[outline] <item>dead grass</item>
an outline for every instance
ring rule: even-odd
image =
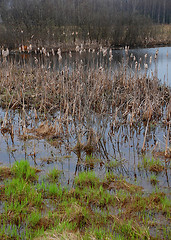
[[[171,159],[171,153],[170,148],[167,152],[167,154],[165,154],[165,151],[154,151],[153,154],[156,158],[157,157],[168,159],[169,162]]]
[[[7,65],[2,67],[0,71],[1,78],[0,83],[0,97],[1,107],[5,108],[8,106],[13,109],[18,108],[22,108],[23,109],[33,107],[33,108],[43,112],[53,112],[59,109],[67,124],[69,123],[68,115],[76,116],[80,121],[87,114],[87,110],[90,111],[102,114],[110,112],[115,115],[117,110],[117,114],[122,113],[125,120],[130,113],[133,117],[131,121],[135,123],[143,119],[147,122],[147,119],[158,121],[162,116],[164,107],[168,105],[170,96],[170,89],[165,86],[162,86],[156,78],[148,79],[146,75],[140,76],[137,74],[131,76],[127,74],[128,69],[126,69],[122,66],[117,72],[107,71],[95,68],[87,71],[86,72],[81,64],[80,64],[74,69],[69,70],[66,65],[62,71],[53,71],[42,68],[38,65],[34,68],[27,66],[18,68],[17,64],[7,63]],[[54,131],[49,125],[45,124],[38,129],[37,130],[37,134],[45,135],[50,130]]]
[[[4,166],[0,167],[0,181],[4,181],[2,180],[12,177],[12,173],[10,168],[9,167],[5,167]]]
[[[58,231],[49,231],[45,233],[44,236],[42,236],[34,239],[37,240],[82,240],[83,238],[81,236],[80,232],[76,233],[75,233],[71,231],[64,231],[61,233],[56,232]],[[92,240],[94,239],[96,238],[92,238]]]

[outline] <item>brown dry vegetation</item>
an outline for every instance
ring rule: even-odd
[[[78,65],[76,69],[70,70],[66,67],[64,71],[53,71],[39,67],[33,68],[27,66],[18,68],[16,64],[4,64],[0,72],[0,105],[4,108],[21,108],[23,109],[32,107],[40,111],[48,112],[52,112],[59,109],[64,115],[68,123],[68,116],[71,114],[79,119],[83,119],[85,114],[90,111],[102,114],[111,113],[116,116],[116,122],[118,114],[122,114],[123,118],[126,120],[129,113],[131,114],[131,124],[144,120],[154,120],[156,121],[162,118],[164,108],[169,105],[170,93],[170,89],[164,85],[161,85],[158,81],[155,76],[151,80],[145,73],[143,77],[137,74],[131,75],[127,68],[121,67],[120,71],[113,72],[109,69],[108,73],[102,69],[92,69],[85,72],[82,65]],[[168,117],[171,113],[167,113]]]
[[[0,168],[0,181],[1,181],[12,176],[11,169],[8,167],[3,167],[5,166],[1,167]]]

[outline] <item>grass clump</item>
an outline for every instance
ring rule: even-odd
[[[27,181],[33,181],[38,179],[38,176],[36,174],[36,170],[30,166],[29,162],[24,160],[22,160],[19,162],[17,161],[13,166],[11,170],[13,174],[16,178],[25,179]]]
[[[121,160],[115,159],[113,160],[112,160],[106,163],[105,166],[110,169],[114,168],[118,168],[118,167],[122,166],[125,160]]]
[[[154,174],[153,173],[150,177],[150,180],[151,184],[155,185],[160,181],[156,178],[158,177]]]
[[[58,182],[59,178],[61,174],[61,170],[60,172],[59,170],[55,168],[51,170],[50,170],[48,174],[47,179],[52,182]]]
[[[42,202],[42,196],[40,192],[37,192],[37,191],[34,186],[33,186],[24,180],[22,179],[15,179],[15,178],[10,181],[7,181],[5,184],[4,197],[8,202],[14,203],[18,201],[19,203],[23,201],[27,204],[26,205],[36,206],[40,206]]]
[[[164,169],[164,167],[162,163],[159,159],[155,159],[152,157],[151,159],[147,157],[143,157],[142,164],[138,164],[140,165],[137,167],[142,168],[142,167],[152,172],[154,172],[158,173],[163,171]]]
[[[41,218],[41,212],[36,210],[36,211],[30,213],[28,217],[27,218],[27,224],[29,227],[33,227],[33,228],[37,225]]]
[[[95,157],[91,154],[92,155],[86,155],[85,161],[85,165],[92,167],[96,164],[101,162],[101,160]]]
[[[89,172],[83,172],[79,174],[80,175],[76,177],[74,183],[75,181],[75,185],[78,186],[83,187],[88,186],[95,187],[99,185],[99,179],[100,178],[96,177],[95,172],[91,171]]]
[[[55,183],[51,183],[48,185],[47,186],[46,190],[48,195],[52,197],[59,198],[61,198],[63,194],[63,189],[60,184],[59,186]]]
[[[62,185],[57,183],[57,178],[53,181],[49,181],[49,172],[43,181],[39,183],[35,181],[31,181],[33,174],[23,174],[30,170],[28,165],[26,169],[22,174],[13,172],[13,179],[7,179],[1,187],[0,196],[4,207],[0,215],[1,226],[0,239],[23,239],[30,240],[35,238],[38,239],[84,239],[82,240],[94,239],[151,239],[152,237],[150,230],[157,232],[160,227],[159,235],[161,240],[169,235],[168,229],[171,209],[170,202],[167,195],[157,190],[153,193],[147,195],[138,187],[128,182],[121,177],[117,177],[111,172],[107,173],[105,177],[100,179],[93,171],[87,172],[81,172],[75,179],[74,184],[72,189],[63,188]],[[158,216],[162,217],[163,222],[159,221]],[[15,164],[15,167],[19,165]]]

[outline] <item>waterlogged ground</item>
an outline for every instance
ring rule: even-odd
[[[27,161],[23,160],[15,163],[11,168],[0,167],[2,184],[0,190],[0,197],[2,209],[0,213],[1,226],[0,239],[32,239],[37,236],[37,239],[133,239],[170,239],[171,235],[170,223],[170,212],[171,208],[169,196],[165,193],[157,189],[151,193],[144,193],[143,188],[129,183],[121,176],[117,176],[110,172],[106,173],[103,177],[97,177],[94,171],[82,172],[76,177],[71,188],[66,187],[64,188],[61,184],[63,172],[55,168],[42,177],[40,172],[39,175],[37,169],[31,167]]]
[[[55,56],[44,56],[16,55],[2,62],[1,76],[0,141],[0,187],[1,239],[31,239],[41,234],[59,239],[170,239],[170,178],[171,174],[170,159],[170,101],[170,48],[161,48],[156,53],[156,49],[145,49],[125,51],[113,51],[113,60],[109,61],[109,51],[107,56],[102,56],[102,52],[78,53],[73,53],[72,57],[63,54],[62,62]]]
[[[39,114],[35,120],[35,111],[30,111],[26,113],[26,123],[27,129],[35,129],[29,132],[24,136],[22,124],[23,118],[23,114],[12,110],[8,112],[9,126],[13,126],[13,133],[12,138],[10,132],[1,132],[0,145],[0,159],[2,165],[11,166],[15,161],[24,159],[29,161],[31,165],[39,168],[46,172],[54,166],[63,171],[65,179],[65,183],[70,183],[79,172],[92,169],[96,171],[99,175],[103,174],[107,171],[111,170],[118,175],[122,175],[131,181],[136,181],[147,190],[153,190],[153,185],[150,181],[151,176],[156,172],[150,172],[149,169],[144,168],[143,163],[145,158],[160,160],[161,164],[165,169],[156,175],[158,187],[170,187],[170,160],[157,153],[164,150],[167,133],[167,129],[164,124],[156,125],[155,122],[150,124],[147,132],[146,149],[144,153],[141,152],[143,144],[146,127],[143,123],[134,126],[130,126],[129,121],[122,123],[122,119],[118,119],[117,125],[113,127],[113,120],[112,116],[105,117],[99,116],[90,116],[86,118],[84,122],[80,123],[72,118],[68,119],[69,123],[67,126],[65,121],[57,114],[45,118]],[[50,135],[51,127],[57,125],[62,128],[62,133],[56,137]],[[3,122],[6,112],[1,109],[0,114],[1,123]],[[77,150],[78,139],[83,147]],[[89,143],[91,137],[92,141],[86,150],[86,145]]]

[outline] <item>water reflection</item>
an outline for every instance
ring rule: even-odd
[[[147,71],[147,74],[151,75],[152,73],[163,82],[167,84],[171,85],[171,47],[161,47],[157,48],[150,48],[130,49],[128,52],[124,50],[112,50],[113,59],[109,62],[109,50],[105,57],[101,51],[93,52],[88,52],[88,51],[80,53],[75,53],[77,52],[72,53],[72,57],[67,53],[62,53],[62,59],[59,61],[57,54],[54,57],[51,53],[48,57],[41,54],[13,54],[8,57],[8,61],[12,63],[18,63],[19,66],[29,65],[34,68],[38,65],[40,67],[55,70],[62,70],[66,67],[70,69],[70,68],[74,68],[81,62],[85,69],[86,70],[93,67],[99,68],[100,67],[104,68],[105,70],[109,69],[113,71],[117,69],[117,67],[125,63],[130,67],[130,72],[138,69],[144,73],[144,71]],[[1,56],[1,63],[3,60]],[[155,55],[157,51],[157,56]]]
[[[0,136],[0,163],[7,165],[11,165],[17,160],[25,159],[29,160],[31,164],[40,167],[46,171],[47,169],[57,165],[60,170],[64,171],[64,176],[67,182],[72,183],[73,178],[81,171],[94,170],[99,174],[103,174],[107,171],[111,171],[117,174],[121,174],[128,179],[135,180],[142,186],[151,190],[152,187],[149,180],[151,173],[147,170],[139,168],[142,162],[143,157],[141,151],[143,144],[146,127],[143,123],[138,121],[134,124],[130,124],[131,117],[128,113],[127,120],[123,119],[119,112],[116,119],[114,115],[103,115],[103,111],[99,114],[92,114],[87,106],[86,114],[83,119],[76,119],[71,116],[63,120],[62,116],[57,112],[44,116],[39,114],[36,120],[32,109],[23,115],[23,111],[15,110],[9,110],[7,120],[8,128],[13,130],[13,135],[11,134],[12,130],[8,131],[1,131]],[[62,54],[62,58],[60,62],[57,56],[51,56],[20,54],[10,55],[5,63],[1,58],[1,65],[17,64],[19,69],[21,66],[32,67],[35,72],[37,65],[41,68],[48,69],[51,71],[70,69],[79,69],[80,61],[87,75],[90,69],[102,68],[105,71],[116,71],[118,66],[121,66],[124,74],[124,67],[130,66],[127,74],[138,71],[143,74],[153,74],[164,82],[171,84],[171,74],[169,66],[171,66],[171,46],[164,48],[159,48],[158,56],[155,58],[157,48],[149,49],[134,49],[127,52],[124,50],[112,50],[113,60],[109,62],[109,53],[104,57],[101,52],[92,52],[72,53],[72,58],[66,53]],[[147,150],[151,150],[155,148],[164,149],[167,130],[166,126],[162,123],[157,126],[155,122],[151,122],[148,127],[145,146]],[[59,136],[49,138],[36,135],[34,131],[28,132],[24,136],[23,122],[24,120],[26,129],[38,129],[47,119],[53,127],[57,124],[61,131]],[[164,158],[160,160],[165,164],[165,169],[162,173],[158,174],[159,186],[169,187],[170,168]],[[1,127],[5,118],[6,111],[0,109],[0,115]],[[151,157],[152,153],[148,151],[147,154]],[[109,76],[113,75],[110,72]]]
[[[126,123],[119,122],[118,124],[113,125],[113,118],[109,116],[90,115],[81,122],[76,122],[78,121],[70,116],[68,127],[65,121],[61,121],[61,128],[63,128],[63,135],[59,138],[34,137],[32,138],[33,132],[28,133],[27,137],[23,138],[23,134],[22,123],[23,119],[22,112],[9,110],[8,115],[8,125],[12,124],[14,127],[14,135],[13,139],[9,133],[10,132],[0,133],[0,158],[1,164],[11,165],[17,160],[25,159],[29,160],[31,164],[41,168],[46,171],[54,166],[58,166],[60,170],[64,171],[64,175],[66,182],[72,183],[73,178],[81,171],[94,170],[99,174],[102,175],[107,171],[111,171],[116,174],[122,175],[130,180],[137,181],[142,186],[148,189],[151,189],[150,179],[151,173],[147,170],[139,168],[142,162],[143,156],[141,153],[146,126],[140,123],[132,126]],[[153,149],[157,142],[160,146],[160,149],[165,146],[165,138],[167,130],[164,125],[155,126],[152,122],[148,129],[146,141],[146,149]],[[28,129],[38,129],[41,123],[45,121],[44,117],[39,116],[39,120],[35,120],[34,115],[34,110],[29,110],[26,115],[26,125]],[[158,173],[159,186],[169,187],[170,167],[166,166],[165,171],[159,174]],[[49,115],[49,121],[53,126],[58,119],[58,114],[53,114],[55,116]],[[2,123],[5,116],[5,112],[0,108],[0,118]],[[148,150],[147,155],[151,156]],[[94,147],[92,152],[90,147]],[[163,163],[166,160],[162,159]],[[78,141],[80,145],[78,147]]]

